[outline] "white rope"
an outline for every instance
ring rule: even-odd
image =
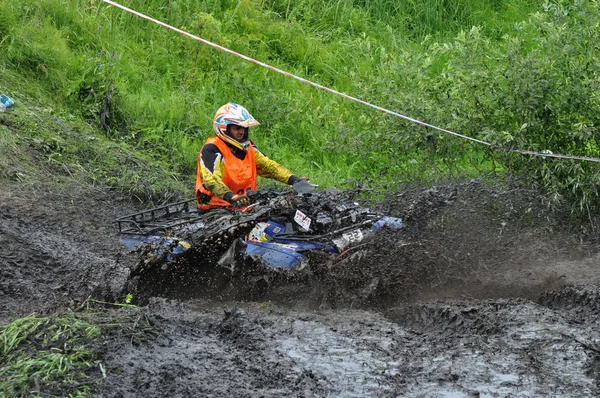
[[[542,157],[569,159],[596,162],[600,162],[600,158],[555,154],[551,153],[501,147],[485,141],[454,132],[410,117],[370,103],[360,99],[313,82],[239,53],[174,27],[110,0],[101,0],[106,3],[176,32],[193,39],[201,42],[212,47],[284,75],[329,92],[370,107],[394,116],[398,117],[416,124],[436,130],[464,139],[484,145],[489,147],[507,152],[511,152]]]

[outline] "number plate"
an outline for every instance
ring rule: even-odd
[[[309,217],[299,210],[297,210],[295,215],[294,220],[297,224],[305,230],[309,230],[310,224],[311,224],[311,220]]]
[[[342,234],[343,238],[347,240],[349,243],[353,243],[360,242],[363,238],[364,237],[362,232],[360,229],[356,229]]]

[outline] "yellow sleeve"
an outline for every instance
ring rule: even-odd
[[[209,169],[204,163],[204,160],[201,156],[201,168],[203,185],[206,186],[204,187],[222,200],[225,194],[232,191],[223,183],[224,169],[224,162],[222,156],[217,156],[214,160],[214,163],[211,168],[215,171],[211,172]]]
[[[293,174],[292,172],[287,169],[276,162],[270,159],[263,154],[259,151],[255,149],[255,158],[257,170],[257,174],[262,177],[267,178],[273,179],[282,183],[287,184],[289,179]]]

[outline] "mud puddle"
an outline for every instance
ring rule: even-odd
[[[374,241],[366,252],[321,264],[306,278],[272,285],[261,296],[234,283],[223,283],[215,294],[213,284],[195,296],[189,286],[185,287],[186,299],[162,292],[163,298],[151,298],[146,310],[158,319],[163,334],[154,346],[132,347],[106,360],[108,368],[119,369],[119,376],[106,382],[102,396],[167,396],[360,397],[482,397],[593,396],[598,394],[598,346],[600,339],[598,324],[598,253],[589,247],[580,245],[567,234],[545,235],[534,225],[522,222],[522,214],[503,194],[484,192],[487,188],[474,184],[464,187],[452,187],[419,193],[413,198],[400,197],[390,214],[408,218],[410,227],[400,236],[390,236]],[[594,283],[584,289],[578,285],[585,281]],[[202,283],[194,287],[202,291]]]
[[[576,293],[577,289],[567,288],[547,293],[544,300],[555,303],[553,309],[525,299],[443,301],[422,303],[392,308],[383,313],[366,310],[315,310],[284,308],[271,303],[222,303],[190,301],[184,303],[165,299],[153,299],[146,309],[158,320],[162,334],[155,345],[130,348],[115,352],[106,359],[107,368],[119,371],[118,377],[109,374],[102,396],[233,396],[355,397],[374,396],[447,397],[488,397],[593,396],[598,393],[595,375],[596,361],[594,349],[600,342],[600,331],[595,320],[584,321],[572,315],[558,301],[570,297],[572,302],[580,302],[579,310],[588,313],[593,312]]]

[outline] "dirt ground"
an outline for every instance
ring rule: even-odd
[[[320,263],[311,275],[295,281],[278,281],[257,298],[232,281],[216,290],[211,285],[187,287],[185,296],[175,287],[147,299],[144,308],[160,334],[147,344],[135,345],[125,340],[103,347],[102,362],[107,376],[94,395],[98,397],[179,397],[200,396],[223,397],[387,397],[529,397],[552,396],[584,397],[599,395],[600,355],[600,250],[556,222],[547,222],[535,195],[509,183],[490,185],[474,180],[467,184],[442,186],[425,190],[406,190],[387,199],[384,212],[405,218],[406,230],[379,238],[359,252]],[[119,245],[114,219],[135,210],[135,206],[108,189],[82,190],[72,188],[34,189],[4,183],[0,195],[0,323],[31,313],[48,313],[80,303],[90,296],[109,301],[121,301],[128,290],[130,270],[138,259]]]

